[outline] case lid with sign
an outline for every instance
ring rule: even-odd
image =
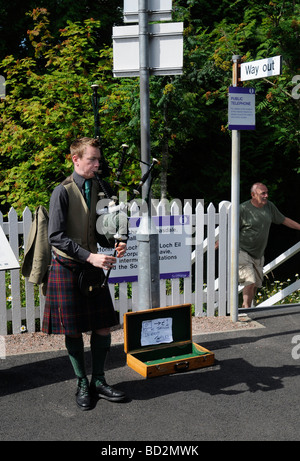
[[[191,312],[191,304],[178,305],[133,312],[129,312],[124,315],[124,349],[126,353],[130,353],[134,351],[158,347],[164,344],[170,344],[185,341],[191,341],[192,335]]]

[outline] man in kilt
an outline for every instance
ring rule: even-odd
[[[100,272],[111,269],[117,261],[113,256],[97,253],[96,214],[96,206],[98,199],[99,185],[95,179],[94,172],[98,171],[100,162],[100,149],[98,141],[92,138],[81,138],[73,142],[70,148],[74,169],[72,175],[55,188],[51,196],[49,211],[49,228],[48,235],[53,254],[49,275],[42,331],[48,334],[64,334],[67,351],[77,379],[76,402],[80,409],[86,410],[91,408],[94,396],[117,402],[125,399],[125,394],[121,391],[113,388],[106,383],[104,372],[105,359],[111,343],[110,327],[118,324],[108,286],[101,288],[100,293],[93,297],[84,296],[79,288],[78,279],[78,274],[84,266],[100,268]],[[84,347],[82,333],[91,331],[92,376],[90,384],[87,378],[84,357]],[[119,243],[116,248],[116,256],[121,258],[126,252],[126,243]],[[90,180],[90,193],[86,188],[87,180]]]

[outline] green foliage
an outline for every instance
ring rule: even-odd
[[[292,97],[292,79],[299,71],[299,4],[282,0],[263,4],[257,0],[218,1],[191,0],[187,2],[173,0],[173,20],[184,20],[184,72],[182,76],[150,77],[151,119],[151,154],[161,160],[161,182],[154,187],[156,195],[184,198],[205,198],[206,202],[230,199],[231,134],[227,127],[227,101],[228,87],[231,83],[232,54],[240,54],[244,62],[279,54],[283,56],[283,75],[244,83],[255,87],[257,107],[257,131],[242,133],[241,156],[241,199],[248,198],[250,183],[259,180],[266,181],[274,193],[272,197],[279,205],[295,193],[295,187],[290,191],[288,185],[282,193],[282,185],[293,182],[297,175],[300,145],[299,134],[300,100]],[[1,61],[0,70],[7,80],[7,99],[0,103],[0,204],[5,212],[11,205],[21,212],[26,204],[32,208],[40,204],[47,205],[52,189],[72,169],[68,154],[70,141],[79,136],[93,135],[93,114],[91,106],[91,83],[99,83],[101,135],[103,151],[113,173],[118,165],[121,144],[125,142],[129,145],[129,154],[139,159],[140,129],[139,78],[112,79],[112,48],[98,45],[102,31],[102,23],[82,16],[81,22],[66,22],[58,32],[45,8],[37,8],[30,14],[34,24],[29,29],[26,44],[27,58],[19,59],[11,55]],[[130,185],[140,177],[139,162],[129,160],[124,168],[124,183]],[[78,18],[78,9],[70,7],[70,19]]]
[[[28,34],[35,52],[35,57],[19,60],[10,55],[2,61],[1,67],[6,73],[7,98],[1,102],[0,136],[1,142],[0,163],[1,167],[0,180],[1,191],[0,196],[2,205],[8,204],[21,211],[26,205],[33,208],[39,204],[47,206],[53,185],[63,179],[71,170],[71,162],[68,154],[70,143],[74,138],[93,134],[93,115],[91,109],[90,86],[96,79],[104,89],[106,82],[102,84],[107,58],[99,55],[94,47],[93,32],[100,27],[99,21],[87,20],[82,25],[69,23],[66,28],[61,30],[59,43],[53,43],[47,30],[48,16],[46,9],[34,10],[32,15],[36,25]]]
[[[242,132],[241,153],[241,199],[249,198],[249,188],[252,183],[258,180],[267,182],[275,193],[272,197],[279,205],[290,206],[293,199],[289,191],[292,182],[294,192],[300,188],[295,186],[299,162],[300,140],[299,135],[300,101],[291,96],[293,75],[299,74],[299,18],[300,8],[298,3],[285,1],[267,2],[241,0],[233,2],[207,2],[200,0],[189,0],[189,15],[185,30],[185,71],[182,82],[186,79],[186,83],[196,96],[199,116],[189,127],[190,138],[186,137],[183,150],[174,152],[174,168],[176,172],[190,157],[193,170],[198,172],[198,178],[181,172],[184,193],[187,197],[186,189],[191,190],[194,198],[204,197],[207,201],[218,201],[225,198],[230,199],[230,168],[231,156],[230,133],[227,128],[227,94],[231,79],[232,55],[239,54],[244,62],[279,55],[283,55],[283,68],[282,75],[267,79],[244,82],[244,86],[253,86],[256,90],[256,132]],[[178,177],[170,183],[169,192],[173,195],[178,188]]]
[[[78,1],[70,0],[45,0],[41,1],[33,0],[0,0],[0,60],[11,54],[20,59],[26,57],[35,55],[26,31],[32,27],[31,18],[26,13],[35,9],[39,6],[45,8],[49,12],[51,19],[48,28],[50,34],[56,40],[60,40],[60,29],[64,28],[68,21],[75,23],[82,22],[87,19],[92,18],[101,20],[101,29],[95,30],[95,40],[96,46],[99,50],[105,45],[111,45],[111,34],[112,26],[120,22],[122,15],[121,0],[82,0]]]
[[[286,288],[292,283],[291,279],[287,279],[285,282],[281,282],[278,280],[270,280],[268,277],[265,282],[263,287],[261,287],[257,293],[256,298],[256,304],[262,303],[262,302]],[[300,290],[297,290],[292,293],[276,303],[275,305],[288,304],[296,304],[300,302]],[[299,279],[299,274],[295,274],[295,281]]]

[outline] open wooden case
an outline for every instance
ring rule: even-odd
[[[192,325],[191,304],[178,305],[133,312],[124,313],[124,349],[127,356],[127,365],[146,378],[154,377],[196,369],[213,365],[214,363],[214,354],[208,350],[197,344],[192,342]]]

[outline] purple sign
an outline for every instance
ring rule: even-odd
[[[157,228],[159,236],[159,255],[160,279],[184,278],[190,276],[191,262],[190,234],[188,232],[190,221],[190,217],[186,215],[170,215],[166,216],[156,216],[152,217],[154,223]],[[133,282],[138,280],[138,243],[136,240],[136,231],[140,224],[140,217],[131,217],[129,220],[131,232],[127,244],[127,250],[125,256],[119,260],[111,272],[109,280],[110,283]],[[101,248],[100,252],[111,254],[112,250]]]
[[[230,87],[228,97],[228,128],[231,130],[255,130],[255,88]]]

